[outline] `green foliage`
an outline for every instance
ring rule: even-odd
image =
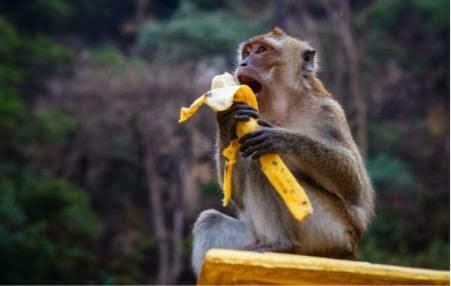
[[[104,270],[107,272],[102,272],[100,277],[103,284],[121,284],[125,285],[136,284],[145,280],[147,276],[156,270],[157,266],[149,265],[148,257],[155,257],[157,254],[157,245],[154,239],[145,237],[137,239],[131,252],[126,254],[118,254],[113,257]]]
[[[20,70],[16,67],[12,65],[3,64],[5,65],[0,64],[0,88],[4,91],[9,93],[13,93],[15,92],[15,88],[21,84],[23,80],[23,75]]]
[[[387,193],[393,191],[411,191],[415,190],[415,178],[407,164],[400,159],[392,156],[386,153],[379,153],[375,157],[367,159],[367,166],[370,176],[378,189],[386,191]]]
[[[405,137],[406,129],[405,125],[404,128],[392,120],[388,120],[385,117],[383,121],[379,120],[373,120],[372,121],[370,117],[369,128],[370,137],[377,136],[378,140],[378,144],[383,145],[383,150],[387,152],[397,152],[396,148],[399,146],[399,142],[403,139],[403,134]],[[373,148],[377,148],[379,146],[372,146]],[[387,128],[387,126],[391,126],[391,128]]]
[[[35,110],[34,113],[35,124],[36,124],[35,128],[32,132],[30,129],[30,133],[35,132],[37,133],[34,139],[39,142],[50,143],[58,143],[65,139],[77,126],[77,120],[73,117],[65,113],[61,110],[55,107],[43,107]]]
[[[38,19],[54,28],[64,27],[71,19],[73,15],[73,11],[74,7],[71,1],[63,0],[34,0],[27,6],[28,8],[27,13],[31,16],[38,17]]]
[[[19,129],[21,123],[27,123],[23,121],[26,111],[18,90],[34,78],[40,78],[43,69],[47,74],[53,71],[62,71],[72,59],[73,55],[72,51],[54,42],[45,36],[39,35],[30,37],[18,34],[13,26],[1,16],[0,19],[0,64],[0,134],[8,130]],[[46,135],[50,135],[49,139],[53,139],[54,134],[63,131],[54,128],[65,128],[71,124],[67,119],[54,113],[45,115],[42,111],[38,111],[36,117],[48,131]],[[54,114],[58,117],[51,118]]]
[[[427,32],[436,33],[442,32],[449,28],[449,1],[445,0],[424,1],[422,0],[382,0],[373,9],[370,15],[372,23],[376,29],[381,29],[387,31],[399,31],[400,21],[410,21],[413,19],[425,26]]]
[[[416,244],[409,243],[416,234],[415,225],[411,223],[408,218],[403,218],[400,213],[396,213],[388,209],[379,209],[375,220],[370,226],[369,232],[365,236],[359,247],[358,254],[359,259],[376,263],[388,264],[415,267],[423,267],[439,269],[449,269],[449,242],[441,240],[433,240],[425,246]]]
[[[19,69],[15,66],[16,62],[17,50],[20,46],[20,39],[15,30],[13,26],[8,23],[5,19],[0,16],[0,42],[2,43],[0,46],[0,89],[9,92],[16,87],[22,82],[22,74]]]
[[[191,0],[191,4],[192,3],[201,10],[207,11],[224,9],[225,4],[223,1],[219,0]],[[232,3],[228,3],[225,5],[229,5]]]
[[[0,135],[5,133],[3,132],[13,130],[18,127],[22,120],[24,116],[24,107],[21,101],[14,92],[7,93],[6,89],[0,89]]]
[[[14,58],[15,50],[13,50],[19,46],[19,38],[13,26],[2,17],[0,17],[0,41],[3,45],[0,45],[0,63],[3,65],[8,64],[12,64]]]
[[[63,146],[74,132],[78,126],[78,120],[74,117],[55,106],[42,106],[36,108],[30,112],[25,112],[16,125],[14,140],[15,148],[17,150],[27,157],[34,156],[39,156],[40,149],[54,149],[52,148]]]
[[[413,260],[413,265],[417,265],[420,267],[428,267],[438,269],[449,269],[450,265],[449,255],[450,249],[449,241],[433,240],[429,246],[423,251],[418,253],[413,257],[414,261]]]
[[[215,197],[219,193],[221,188],[220,188],[219,184],[215,181],[209,181],[201,186],[201,189],[203,193],[210,195],[215,195]]]
[[[0,170],[0,215],[2,219],[0,225],[0,248],[2,268],[0,272],[1,282],[6,284],[51,283],[83,283],[89,281],[91,274],[90,264],[94,262],[95,257],[92,252],[93,244],[101,229],[101,224],[98,218],[90,209],[86,194],[64,180],[36,173],[29,170],[17,170],[1,165]]]
[[[119,207],[128,201],[134,201],[141,204],[147,200],[142,198],[142,190],[146,190],[145,179],[145,175],[143,174],[143,170],[132,165],[119,162],[111,162],[101,175],[101,184],[96,185],[91,195],[93,200],[99,204],[108,205],[115,207]],[[106,196],[108,199],[104,200]]]
[[[73,53],[70,49],[66,48],[61,45],[55,43],[47,37],[43,35],[39,35],[32,38],[24,38],[18,52],[22,55],[20,59],[24,63],[41,66],[44,65],[48,65],[52,66],[58,70],[56,71],[61,71],[63,69],[69,64],[73,57]]]
[[[11,78],[15,79],[14,84],[20,83],[19,79],[23,77],[31,67],[36,70],[35,64],[39,67],[43,65],[61,70],[73,59],[73,52],[69,49],[59,44],[57,44],[45,35],[41,34],[34,36],[26,36],[18,34],[12,25],[7,22],[4,18],[0,17],[0,40],[2,44],[0,48],[0,71],[5,75],[9,75],[5,78]],[[12,73],[12,76],[7,74],[6,72]],[[5,80],[3,76],[1,81]]]
[[[2,43],[0,46],[0,135],[8,130],[12,130],[17,127],[24,114],[24,107],[17,93],[17,88],[22,81],[23,76],[21,71],[15,64],[16,49],[20,46],[20,40],[13,26],[8,23],[4,18],[0,17],[0,42]]]
[[[412,70],[421,75],[426,71],[433,71],[437,66],[437,62],[445,60],[449,57],[449,0],[443,0],[427,1],[419,0],[384,0],[377,3],[372,9],[369,14],[371,28],[368,32],[368,37],[374,45],[370,47],[371,53],[375,55],[375,59],[392,58],[403,64],[407,69]],[[443,46],[437,46],[432,50],[426,47],[432,40],[436,40],[441,38],[448,39],[443,42]],[[435,78],[437,85],[442,85],[446,90],[449,85],[443,82],[448,80],[448,75]],[[418,49],[429,52],[420,56],[411,53],[416,49],[405,49],[413,45],[419,45]]]
[[[265,32],[274,16],[273,3],[210,0],[170,1],[150,1],[145,13],[149,20],[135,38],[121,34],[123,25],[133,23],[136,16],[136,1],[82,0],[16,0],[0,5],[3,13],[0,17],[0,163],[0,283],[68,283],[137,284],[150,281],[156,275],[158,246],[149,228],[148,192],[145,171],[135,160],[142,157],[132,136],[121,134],[122,126],[113,126],[112,131],[102,124],[85,127],[78,124],[90,121],[89,113],[80,121],[63,111],[46,96],[47,80],[58,73],[65,72],[63,81],[70,80],[74,52],[60,43],[70,43],[86,53],[90,66],[100,65],[107,74],[114,67],[134,66],[137,74],[150,71],[144,59],[124,56],[128,50],[141,52],[147,59],[164,62],[178,69],[178,62],[218,56],[231,59],[238,42],[258,33]],[[368,108],[370,141],[368,167],[378,194],[376,217],[360,247],[359,255],[361,259],[380,263],[445,269],[449,267],[449,186],[448,165],[442,154],[448,153],[446,131],[435,138],[428,138],[422,114],[439,95],[445,103],[449,101],[449,0],[382,0],[370,6],[368,1],[351,7],[351,19],[358,45],[364,32],[367,49],[362,55],[364,66],[361,78],[389,93],[393,84],[397,93],[368,96],[375,99],[376,108]],[[304,30],[319,32],[318,41],[336,43],[321,7],[315,4],[305,3],[314,28]],[[71,137],[79,128],[85,128],[78,135],[87,138],[116,134],[102,146],[78,147]],[[217,183],[212,181],[200,186],[203,198],[211,196],[216,203],[222,192]],[[41,154],[60,154],[66,157],[66,151],[70,152],[70,170],[53,166],[53,161],[64,162]],[[191,217],[186,217],[183,242],[184,260],[189,256],[192,240],[188,230]],[[298,34],[297,20],[295,10],[284,12],[289,30]],[[104,215],[106,234],[101,243],[96,243],[102,225],[90,205]],[[87,186],[88,193],[58,176],[62,172],[69,175],[72,183]],[[325,59],[335,56],[335,46],[331,45],[330,50],[323,55]],[[164,204],[164,215],[170,215],[172,204]],[[387,61],[394,64],[396,75],[392,76]],[[49,175],[33,168],[43,168],[43,160]],[[368,14],[359,9],[365,7],[372,7]],[[123,231],[131,225],[133,235]],[[349,79],[345,68],[344,87]],[[403,81],[396,81],[397,72]],[[157,88],[151,94],[160,95]],[[391,105],[387,112],[383,105]],[[323,30],[330,31],[324,38]],[[407,113],[412,106],[417,109]]]
[[[88,58],[92,63],[104,66],[121,64],[126,62],[126,59],[120,50],[114,47],[109,45],[105,45],[91,50],[88,55]]]
[[[150,23],[143,28],[139,33],[138,44],[145,54],[151,57],[158,55],[162,56],[166,60],[176,60],[197,59],[203,56],[224,55],[228,56],[233,53],[237,43],[261,31],[264,22],[251,21],[243,17],[240,17],[225,10],[220,10],[208,13],[201,11],[187,2],[178,10],[170,20],[158,23]]]

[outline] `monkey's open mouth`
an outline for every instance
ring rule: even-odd
[[[238,78],[238,80],[240,83],[241,84],[249,86],[255,94],[259,93],[262,89],[262,85],[260,82],[253,78],[245,75],[239,75]]]

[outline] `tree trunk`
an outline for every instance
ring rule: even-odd
[[[344,52],[343,46],[337,34],[335,37],[335,54],[334,59],[335,63],[333,79],[333,94],[336,99],[341,103],[343,104],[344,103],[343,92],[344,70],[344,60],[343,56]]]
[[[136,0],[135,15],[135,28],[136,26],[135,34],[137,38],[139,33],[145,22],[146,18],[146,10],[149,5],[150,0]],[[138,41],[139,40],[135,40],[135,44],[131,50],[132,55],[138,55],[140,51]]]
[[[353,109],[355,110],[356,132],[356,140],[360,149],[362,156],[365,157],[367,152],[367,109],[365,100],[362,98],[360,88],[360,74],[359,61],[353,57],[350,61],[350,90],[351,96],[353,100]]]
[[[351,107],[355,115],[353,119],[355,128],[357,145],[359,146],[362,156],[365,157],[367,150],[367,114],[366,103],[360,89],[360,57],[351,31],[350,14],[350,4],[349,0],[330,1],[326,0],[322,0],[322,4],[325,10],[329,20],[343,43],[343,47],[349,62],[349,87],[350,97],[352,101]]]
[[[158,269],[157,284],[168,284],[169,276],[169,259],[170,255],[169,246],[167,238],[167,231],[165,223],[164,211],[161,193],[161,184],[160,179],[157,173],[155,162],[156,158],[152,155],[151,146],[146,145],[144,152],[145,168],[147,180],[149,203],[151,210],[151,220],[153,221],[155,238],[158,246]]]
[[[178,184],[175,184],[171,189],[172,202],[179,202],[174,205],[173,220],[172,239],[173,243],[172,262],[171,273],[172,283],[175,283],[182,270],[183,266],[183,240],[184,208],[184,204],[183,200],[179,200],[182,198],[185,191],[186,185],[184,174],[185,170],[187,170],[185,159],[184,160],[181,156],[178,161],[177,175],[177,180]]]

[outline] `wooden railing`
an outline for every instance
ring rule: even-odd
[[[332,285],[439,285],[449,285],[450,278],[449,271],[442,271],[375,264],[364,262],[350,261],[297,255],[273,253],[261,253],[220,249],[212,249],[207,254],[198,281],[198,285],[229,285],[246,284],[301,285]]]

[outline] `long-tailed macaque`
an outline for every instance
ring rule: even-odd
[[[353,259],[359,241],[373,215],[374,193],[363,160],[353,139],[343,110],[337,101],[333,99],[316,76],[317,62],[315,50],[308,44],[289,36],[278,27],[268,33],[253,38],[240,45],[235,77],[242,84],[248,85],[257,96],[259,112],[246,104],[235,104],[231,109],[218,113],[217,167],[220,183],[223,175],[224,161],[221,152],[235,136],[235,126],[238,121],[245,121],[252,117],[257,119],[262,128],[240,138],[241,152],[233,174],[232,200],[238,212],[237,219],[214,210],[207,210],[201,213],[194,226],[193,233],[194,238],[192,260],[194,270],[198,275],[206,251],[212,248],[226,248],[247,250],[283,252],[328,257]],[[262,173],[257,159],[265,153],[278,153],[305,190],[314,208],[314,213],[300,222],[294,219],[280,197]]]

